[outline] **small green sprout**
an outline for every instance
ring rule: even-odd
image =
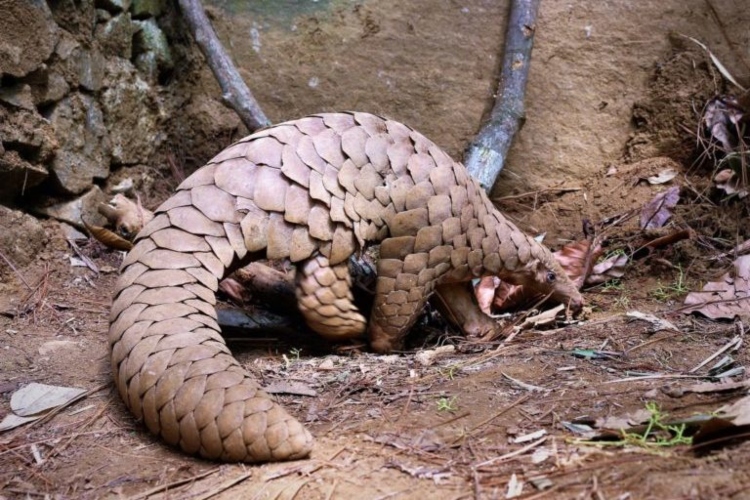
[[[459,409],[455,406],[456,398],[455,396],[450,398],[445,397],[441,398],[437,401],[437,410],[440,412],[453,412]]]

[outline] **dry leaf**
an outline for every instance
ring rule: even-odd
[[[242,305],[249,301],[249,293],[245,287],[234,278],[226,278],[219,283],[219,290],[228,296],[228,298],[238,305]]]
[[[38,383],[31,383],[16,391],[11,398],[11,409],[14,413],[6,416],[0,424],[0,431],[5,431],[33,421],[43,417],[46,412],[53,409],[64,405],[86,393],[86,389],[81,389],[69,387],[52,386]]]
[[[505,497],[507,499],[515,498],[521,496],[523,492],[523,488],[524,484],[523,480],[519,480],[514,472],[508,483],[506,492]]]
[[[131,250],[133,246],[131,242],[125,239],[108,229],[98,226],[88,224],[85,220],[81,219],[82,223],[94,238],[108,247],[116,250],[127,251]]]
[[[750,394],[734,402],[719,409],[719,413],[723,413],[723,416],[733,418],[732,422],[736,425],[743,425],[750,424]]]
[[[601,245],[597,244],[592,247],[592,242],[589,240],[581,240],[567,245],[562,248],[558,251],[553,253],[555,258],[564,270],[570,279],[578,283],[583,283],[590,272],[593,265],[603,252]],[[585,269],[588,265],[589,269]]]
[[[272,394],[286,394],[317,397],[317,392],[312,388],[304,383],[291,381],[282,381],[273,382],[264,387],[265,392]]]
[[[673,169],[665,169],[655,176],[648,177],[647,180],[650,184],[654,185],[663,184],[668,182],[673,179],[677,175],[677,171]]]
[[[35,383],[31,383],[14,393],[11,398],[11,408],[16,415],[21,416],[29,416],[36,415],[65,404],[85,393],[86,389],[81,389],[69,387],[53,386]]]
[[[679,186],[674,186],[658,194],[642,208],[640,219],[640,225],[641,229],[650,229],[663,227],[672,214],[670,209],[674,208],[679,200],[679,194],[680,190]]]
[[[493,315],[492,307],[495,296],[495,292],[501,282],[500,278],[493,276],[486,276],[488,277],[481,278],[474,288],[475,294],[479,308],[487,315]]]
[[[724,152],[729,153],[735,151],[738,140],[737,134],[738,126],[743,117],[743,113],[737,100],[732,97],[717,97],[708,102],[703,117],[703,124],[710,137],[714,139],[720,143]]]
[[[743,188],[741,180],[732,169],[724,169],[717,173],[713,180],[714,180],[716,188],[722,190],[728,195],[732,195],[736,194],[741,199],[748,195],[748,190]]]
[[[651,314],[643,313],[639,311],[630,311],[626,313],[626,317],[631,321],[638,320],[644,321],[650,324],[649,332],[653,333],[664,330],[679,331],[679,329],[672,323],[666,320],[657,317]]]
[[[8,414],[0,423],[0,432],[7,431],[33,421],[37,420],[43,416],[24,417],[20,417],[16,415],[12,414]]]
[[[733,264],[733,269],[726,273],[716,281],[707,283],[701,292],[690,292],[685,300],[685,305],[690,306],[682,310],[686,314],[697,312],[712,319],[732,319],[736,317],[750,317],[750,254],[737,258]]]
[[[423,366],[432,366],[438,359],[455,353],[455,346],[451,345],[441,346],[431,350],[427,350],[419,351],[415,356],[415,360]]]
[[[526,294],[523,287],[505,282],[496,277],[490,276],[480,279],[474,289],[475,294],[480,309],[486,314],[491,316],[500,312],[514,310],[534,300],[537,296]]]
[[[585,282],[586,285],[591,286],[603,283],[612,279],[621,278],[625,273],[625,268],[629,260],[626,254],[616,254],[596,264],[592,269]]]

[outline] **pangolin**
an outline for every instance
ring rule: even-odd
[[[233,357],[221,336],[214,305],[219,280],[236,268],[256,259],[287,259],[296,265],[296,292],[299,308],[309,327],[329,339],[347,339],[368,332],[371,348],[382,353],[398,348],[436,286],[461,286],[477,276],[492,275],[528,287],[579,310],[583,297],[546,248],[522,232],[495,209],[479,184],[456,162],[424,136],[399,122],[357,112],[314,115],[264,129],[228,147],[179,185],[177,192],[156,210],[156,216],[138,234],[135,245],[123,261],[110,316],[109,339],[115,382],[126,405],[154,433],[188,453],[223,461],[263,462],[307,457],[313,445],[310,433],[275,402]],[[347,259],[373,241],[380,243],[375,300],[368,325],[353,303]]]

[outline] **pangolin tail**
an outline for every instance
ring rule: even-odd
[[[112,355],[112,365],[118,389],[127,406],[155,434],[188,453],[223,461],[259,462],[303,458],[311,452],[312,438],[309,432],[266,394],[233,357],[221,336],[214,305],[218,283],[237,260],[228,237],[217,233],[222,224],[214,225],[211,234],[197,234],[180,229],[180,218],[191,215],[174,209],[159,215],[139,234],[139,240],[124,262],[111,313],[109,339]],[[200,228],[199,220],[191,220],[192,228]]]

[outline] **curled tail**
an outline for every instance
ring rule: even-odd
[[[124,262],[111,312],[109,336],[115,380],[122,399],[137,418],[142,419],[151,431],[187,453],[224,461],[257,462],[303,458],[310,454],[312,443],[311,434],[266,394],[233,357],[221,336],[214,305],[218,282],[246,252],[232,209],[225,217],[206,218],[196,207],[190,190],[180,192],[160,207],[159,214],[139,235],[139,240]]]

